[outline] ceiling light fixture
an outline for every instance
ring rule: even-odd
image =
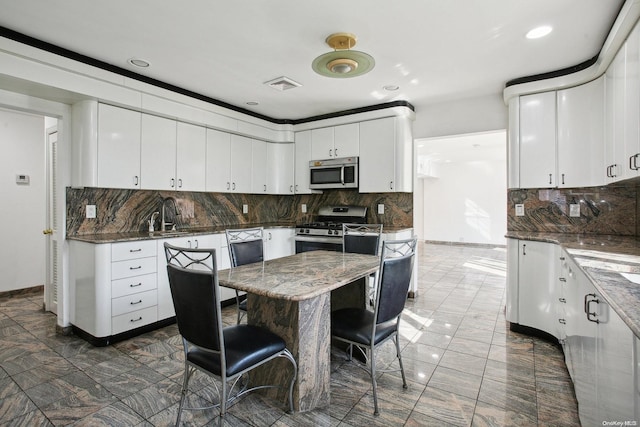
[[[345,78],[358,76],[366,73],[373,69],[375,62],[371,56],[363,52],[351,50],[356,43],[356,39],[355,35],[348,33],[335,33],[327,37],[326,43],[335,50],[324,54],[318,57],[313,61],[312,66],[313,70],[319,74],[327,77],[340,78]]]
[[[143,59],[137,58],[132,58],[128,59],[128,64],[141,68],[146,68],[150,66],[149,62]]]
[[[552,32],[552,26],[548,26],[544,25],[546,26],[541,26],[534,28],[527,33],[526,36],[527,39],[536,39],[544,37]]]

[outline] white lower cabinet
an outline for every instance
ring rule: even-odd
[[[291,228],[270,228],[264,230],[265,244],[264,250],[265,252],[265,260],[273,259],[291,255],[295,253],[295,242],[294,240],[295,230]]]
[[[638,339],[607,302],[581,268],[573,261],[568,253],[555,244],[513,239],[508,239],[507,321],[546,332],[558,338],[563,347],[566,364],[572,379],[579,407],[581,425],[601,425],[607,421],[626,421],[637,420],[640,403],[639,385],[637,379],[640,374],[638,359]],[[509,310],[509,301],[517,300],[517,310]]]

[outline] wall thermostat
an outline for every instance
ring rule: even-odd
[[[30,183],[30,179],[29,175],[17,174],[16,177],[16,183],[20,185],[27,185]]]

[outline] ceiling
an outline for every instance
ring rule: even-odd
[[[202,0],[172,1],[144,0],[26,0],[0,0],[0,26],[105,62],[274,119],[299,119],[399,100],[408,101],[419,111],[421,107],[445,102],[492,95],[499,96],[510,79],[557,70],[586,61],[598,53],[624,0],[352,0],[346,1],[244,0],[222,1]],[[311,65],[314,58],[331,50],[325,42],[326,36],[336,32],[353,32],[358,39],[355,49],[368,53],[376,60],[374,70],[362,76],[342,79],[323,77],[313,71]],[[263,83],[283,75],[301,84],[299,88],[277,91]],[[532,28],[544,24],[554,27],[550,36],[529,41],[524,34]],[[152,65],[141,70],[128,64],[129,58],[142,58]],[[398,91],[383,90],[384,85],[398,85]]]

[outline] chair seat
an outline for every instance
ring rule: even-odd
[[[230,377],[256,364],[277,354],[285,349],[285,343],[283,339],[267,330],[256,326],[243,324],[228,327],[223,330],[226,352],[227,371],[226,375]],[[216,375],[221,375],[220,357],[195,347],[187,353],[187,360],[199,366]]]
[[[374,316],[373,312],[365,309],[353,308],[345,308],[333,312],[331,316],[331,330],[333,336],[357,343],[362,345],[371,346],[370,341]],[[394,318],[394,320],[379,324],[376,329],[375,344],[379,343],[390,336],[396,331],[397,324]]]

